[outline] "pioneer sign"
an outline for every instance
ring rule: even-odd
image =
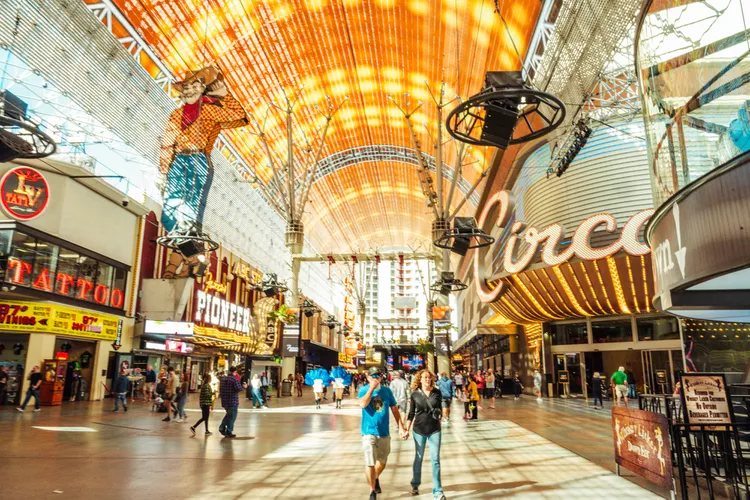
[[[560,224],[553,224],[541,230],[520,221],[515,222],[510,229],[511,235],[506,244],[500,272],[514,274],[522,272],[530,265],[535,254],[541,249],[542,261],[549,266],[556,266],[566,262],[575,257],[584,260],[597,260],[611,256],[622,250],[633,256],[641,256],[650,253],[650,248],[638,239],[639,234],[654,212],[652,208],[637,213],[623,226],[618,239],[604,247],[591,247],[590,240],[592,235],[600,226],[607,232],[615,234],[618,228],[617,221],[613,215],[606,213],[595,214],[585,220],[575,229],[570,244],[563,250],[558,249],[560,242],[565,239],[566,229]],[[508,191],[499,191],[489,199],[478,219],[478,226],[489,234],[492,228],[490,224],[494,218],[496,227],[504,228],[508,225],[515,203],[513,194]],[[506,285],[502,280],[498,281],[495,287],[491,289],[487,283],[489,276],[485,265],[487,253],[491,247],[476,248],[474,259],[477,293],[482,302],[494,302],[500,299]],[[527,244],[520,255],[516,256],[518,243],[521,239]]]
[[[612,410],[612,421],[615,446],[615,459],[617,464],[635,473],[664,488],[673,488],[673,474],[668,423],[665,415],[639,410],[614,406]]]

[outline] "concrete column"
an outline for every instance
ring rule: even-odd
[[[22,383],[22,388],[21,397],[23,398],[29,386],[29,382],[28,377],[31,372],[31,368],[36,365],[42,368],[43,360],[50,359],[54,356],[54,349],[56,337],[55,335],[39,333],[30,333],[29,338],[26,360],[26,364],[24,368],[24,379]]]
[[[103,384],[106,384],[107,372],[110,354],[113,350],[110,342],[104,341],[97,342],[91,386],[89,389],[90,395],[90,400],[97,401],[102,400],[107,393]]]
[[[438,374],[444,371],[450,378],[451,374],[451,366],[450,357],[446,355],[440,354],[437,356]],[[439,269],[446,272],[450,270],[450,250],[444,249],[441,253],[441,257],[438,268]],[[435,291],[437,299],[436,303],[441,306],[444,305],[448,306],[450,303],[449,298],[441,295]],[[451,333],[447,331],[449,346],[451,342],[450,337]],[[432,318],[431,310],[428,313],[431,322]],[[438,273],[438,281],[441,278],[440,273]]]

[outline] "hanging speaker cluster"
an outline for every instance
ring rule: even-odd
[[[491,245],[495,240],[493,237],[487,234],[481,229],[477,227],[474,217],[455,217],[453,223],[453,228],[449,229],[433,241],[433,244],[439,248],[448,249],[460,255],[465,255],[469,249],[473,249]]]
[[[53,139],[41,130],[38,125],[28,120],[27,115],[28,104],[7,90],[2,90],[0,94],[0,162],[6,162],[17,159],[27,159],[42,158],[53,154],[56,150],[56,145]]]
[[[447,295],[451,293],[461,291],[466,289],[469,287],[458,279],[454,277],[454,272],[442,272],[440,279],[433,284],[430,288],[433,291],[441,293],[443,295]]]
[[[511,145],[523,143],[546,135],[562,123],[566,114],[565,106],[557,97],[542,91],[532,89],[524,84],[521,72],[515,71],[486,73],[484,86],[481,92],[469,98],[451,111],[446,120],[446,128],[451,136],[464,143],[480,146],[490,146],[504,149]]]

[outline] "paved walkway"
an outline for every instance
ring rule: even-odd
[[[359,433],[359,409],[350,398],[339,411],[328,405],[317,411],[307,398],[273,399],[269,410],[241,409],[235,432],[241,437],[235,440],[221,439],[221,435],[191,437],[187,424],[165,423],[142,402],[131,403],[130,412],[111,413],[111,402],[73,403],[35,413],[17,413],[11,408],[0,408],[2,498],[113,499],[144,497],[246,499],[367,498]],[[461,420],[461,406],[454,405],[455,419],[445,428],[441,453],[444,491],[449,499],[538,498],[660,498],[667,492],[640,487],[647,484],[637,478],[618,477],[614,473],[611,428],[607,411],[591,410],[568,402],[550,401],[538,405],[532,397],[516,402],[511,399],[498,400],[497,409],[480,411],[480,421],[468,423]],[[414,450],[413,441],[394,439],[389,463],[382,480],[384,492],[378,499],[411,498],[409,483]],[[429,460],[423,466],[422,500],[432,498]],[[211,429],[215,431],[224,412],[219,409],[211,419]],[[201,415],[196,408],[187,408],[191,423]]]

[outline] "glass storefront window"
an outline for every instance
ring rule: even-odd
[[[16,232],[12,238],[10,253],[7,266],[5,281],[17,285],[26,286],[30,286],[32,282],[32,273],[34,260],[36,252],[36,239],[25,234]]]
[[[664,340],[674,340],[680,338],[678,320],[673,317],[664,317],[660,318],[637,318],[637,323],[638,337],[639,341]]]
[[[588,343],[588,337],[586,323],[577,323],[573,324],[551,324],[551,341],[552,345],[560,345],[583,344]]]
[[[100,262],[95,258],[33,237],[17,230],[0,230],[0,259],[7,259],[5,274],[2,278],[5,282],[86,301],[118,308],[124,307],[128,270]]]
[[[631,320],[625,320],[598,322],[592,322],[593,343],[624,342],[632,342],[633,338]]]
[[[682,0],[664,0],[647,2],[640,27],[636,34],[637,62],[651,165],[651,171],[656,205],[660,205],[685,186],[725,163],[750,150],[750,59],[746,57],[748,21],[746,0],[706,0],[699,2],[686,2]]]
[[[78,264],[79,254],[70,250],[61,247],[59,251],[57,271],[55,278],[55,290],[57,294],[72,297],[76,297],[76,283],[78,271]]]

